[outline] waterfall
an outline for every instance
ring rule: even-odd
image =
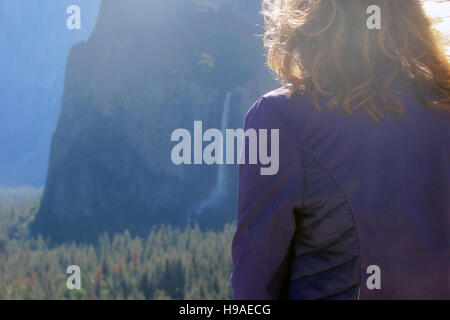
[[[216,182],[213,188],[207,197],[196,207],[195,212],[196,215],[200,215],[207,209],[211,207],[225,195],[226,191],[227,182],[226,171],[226,164],[223,164],[222,165],[218,165],[218,169],[216,178]],[[231,104],[232,91],[229,91],[226,95],[225,99],[222,113],[221,126],[221,130],[224,136],[224,137],[220,143],[219,158],[224,160],[225,163],[225,147],[224,143],[225,137],[225,133],[227,128]]]
[[[221,126],[221,130],[223,134],[223,138],[221,142],[219,157],[224,160],[224,164],[219,165],[215,189],[220,195],[224,192],[226,188],[226,176],[225,153],[225,146],[224,144],[227,126],[229,121],[229,115],[231,103],[232,92],[230,90],[226,95],[222,115]]]

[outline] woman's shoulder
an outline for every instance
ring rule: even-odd
[[[271,108],[275,109],[280,107],[281,106],[285,106],[290,103],[293,99],[289,86],[284,86],[268,92],[260,97],[257,102],[261,102],[261,104],[267,108]]]
[[[246,119],[246,123],[250,122],[255,123],[274,126],[277,125],[285,125],[299,116],[299,113],[304,114],[308,108],[304,108],[304,105],[311,104],[310,100],[305,96],[299,95],[291,96],[291,92],[289,86],[284,86],[271,91],[259,97],[257,100],[247,113]]]
[[[282,113],[280,109],[285,106],[289,96],[289,92],[284,86],[275,90],[269,92],[259,97],[247,113],[246,118],[246,126],[257,127],[272,127],[279,124],[282,117]]]

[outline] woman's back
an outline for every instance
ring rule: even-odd
[[[280,129],[279,151],[280,167],[278,174],[272,177],[258,177],[258,165],[242,165],[240,169],[239,222],[234,242],[235,271],[232,277],[236,298],[260,298],[321,299],[376,298],[393,299],[450,298],[450,183],[450,112],[425,107],[420,103],[413,89],[400,96],[405,107],[405,117],[388,119],[377,123],[362,113],[351,116],[338,111],[317,110],[307,95],[288,98],[289,90],[283,87],[262,97],[247,114],[246,129]],[[371,267],[379,267],[381,289],[372,288]],[[258,260],[265,261],[265,272],[247,268]],[[271,259],[275,252],[285,252],[284,267],[279,259]],[[252,224],[266,216],[266,224],[258,229]],[[252,279],[259,279],[264,288],[257,288]],[[263,248],[266,236],[270,238],[270,245]],[[274,196],[269,200],[254,200],[269,195]],[[270,276],[265,274],[266,270],[275,270]],[[261,252],[258,256],[251,257],[252,253]],[[254,236],[247,231],[252,227]]]
[[[338,212],[348,210],[349,218],[354,218],[355,228],[354,236],[359,248],[362,298],[417,298],[450,297],[450,118],[450,113],[425,107],[419,102],[413,89],[401,97],[406,113],[401,119],[386,119],[379,124],[364,116],[350,116],[337,112],[318,111],[306,98],[284,99],[287,93],[280,89],[272,98],[288,122],[301,150],[304,167],[304,209],[307,216],[302,226],[310,225],[311,229],[301,230],[302,244],[309,241],[304,239],[307,231],[316,248],[330,240],[330,234],[346,237],[351,231],[345,235],[347,224],[334,221],[333,214],[338,219],[346,219],[345,214]],[[381,273],[381,290],[368,290],[365,282],[368,277],[367,268],[372,265],[379,266]],[[305,266],[317,264],[299,262],[298,268],[304,272]],[[294,280],[291,286],[292,295],[296,296]],[[324,215],[322,223],[313,224],[321,219],[317,215]],[[326,259],[326,250],[320,259]],[[351,241],[342,245],[352,245]],[[298,270],[291,270],[294,275]]]
[[[240,165],[238,225],[233,243],[233,259],[235,267],[232,279],[235,298],[345,299],[350,298],[450,298],[450,110],[450,65],[438,36],[433,30],[419,0],[263,0],[266,21],[265,44],[268,50],[268,65],[288,85],[261,97],[249,112],[246,119],[246,129],[279,129],[279,172],[273,176],[260,176],[262,163]],[[379,27],[369,28],[370,19],[378,20]]]

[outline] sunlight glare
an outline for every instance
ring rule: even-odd
[[[447,54],[450,58],[450,1],[434,0],[425,0],[423,3],[424,8],[428,15],[432,18],[435,23],[434,27],[443,35],[446,40],[447,47]]]

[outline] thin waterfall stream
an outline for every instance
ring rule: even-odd
[[[216,177],[216,182],[213,188],[207,197],[196,207],[195,211],[195,215],[199,215],[203,214],[205,210],[211,207],[221,199],[226,193],[227,181],[226,168],[226,164],[219,164]],[[229,120],[229,116],[231,105],[232,91],[229,91],[226,95],[223,107],[221,122],[221,130],[224,135],[226,131]],[[225,159],[225,147],[223,139],[220,142],[219,155],[219,159]]]

